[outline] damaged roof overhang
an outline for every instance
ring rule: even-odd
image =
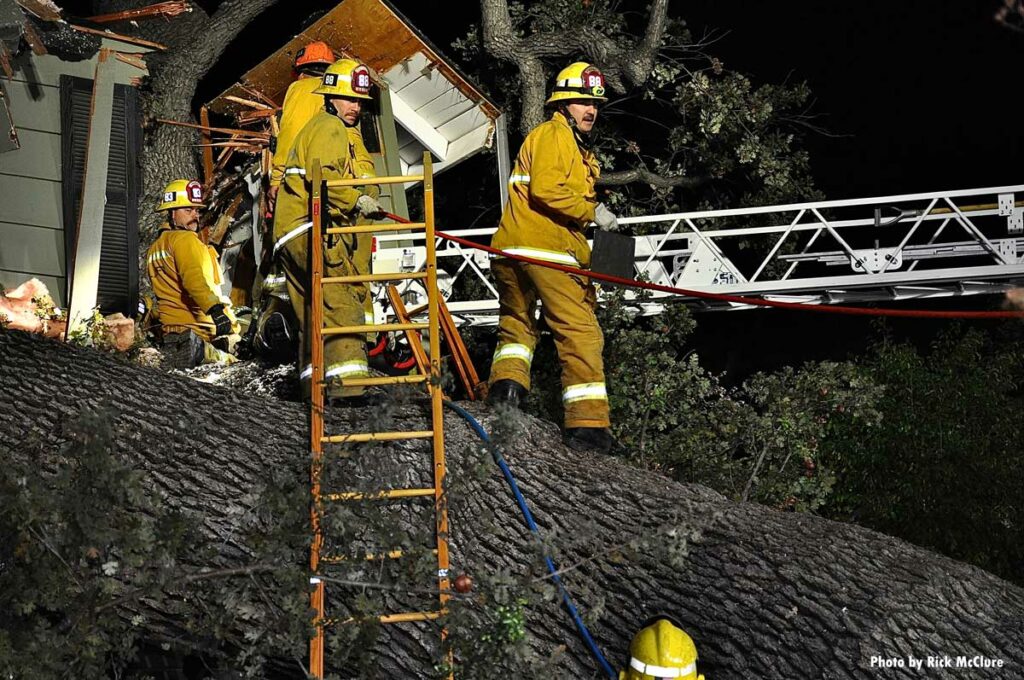
[[[226,97],[252,99],[252,89],[280,105],[294,77],[292,66],[296,52],[311,41],[323,40],[337,52],[365,62],[374,72],[390,98],[394,115],[399,127],[399,155],[405,170],[415,172],[425,150],[429,150],[436,159],[435,172],[439,172],[490,145],[500,111],[386,0],[345,0],[240,78],[239,82],[207,104],[212,112],[233,115],[245,109]]]

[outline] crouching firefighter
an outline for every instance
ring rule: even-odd
[[[491,245],[509,254],[585,269],[589,268],[591,252],[583,230],[593,221],[601,228],[615,228],[617,218],[596,199],[595,184],[600,172],[597,160],[590,148],[590,135],[598,115],[598,103],[606,101],[602,72],[590,64],[577,62],[560,71],[546,104],[552,111],[550,119],[531,131],[519,151],[510,181],[509,199]],[[488,402],[518,405],[529,391],[532,356],[539,334],[535,311],[538,300],[544,320],[554,337],[562,370],[562,398],[564,409],[565,442],[574,449],[617,453],[621,448],[610,433],[609,406],[602,360],[603,336],[595,314],[596,290],[588,278],[501,257],[491,264],[499,295],[499,338],[491,369]]]
[[[304,392],[309,393],[312,373],[308,309],[306,305],[310,275],[309,262],[312,231],[310,179],[315,162],[319,162],[324,180],[352,179],[363,175],[350,131],[358,124],[363,102],[372,99],[369,68],[351,59],[341,59],[326,69],[321,85],[315,92],[324,98],[324,107],[296,136],[284,173],[274,221],[275,255],[285,276],[290,299],[301,329],[300,375]],[[369,375],[364,335],[327,335],[324,345],[326,396],[334,405],[364,404],[364,387],[344,385],[345,380]],[[332,187],[323,193],[328,227],[352,226],[365,218],[380,217],[384,213],[373,192],[353,187]],[[323,288],[324,318],[327,326],[356,326],[365,324],[365,305],[370,292],[368,283],[329,284]],[[324,277],[348,276],[367,273],[369,258],[362,255],[370,248],[371,234],[330,235],[324,244]]]
[[[694,642],[673,617],[662,614],[647,621],[634,637],[630,645],[630,658],[628,668],[619,674],[619,680],[660,680],[664,678],[677,678],[681,680],[704,680],[704,676],[698,674],[696,664],[698,656]]]
[[[230,301],[221,292],[221,273],[216,251],[202,242],[197,232],[199,227],[199,210],[204,207],[202,185],[197,181],[178,179],[166,186],[155,212],[167,212],[168,220],[147,253],[147,268],[156,302],[166,364],[176,368],[188,368],[207,363],[235,363],[235,357],[226,350],[239,332],[239,325],[234,315]]]

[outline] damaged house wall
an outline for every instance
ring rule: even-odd
[[[68,53],[48,43],[48,54],[37,55],[26,49],[11,62],[14,77],[2,83],[20,147],[0,154],[0,283],[10,288],[34,276],[46,284],[58,305],[67,307],[70,271],[85,168],[85,145],[89,130],[93,87],[101,49],[110,50],[104,67],[114,87],[112,103],[96,112],[111,122],[109,149],[93,156],[106,159],[108,169],[102,225],[82,223],[83,239],[99,241],[100,262],[84,262],[97,288],[97,302],[109,312],[133,310],[137,298],[138,272],[136,258],[127,256],[137,245],[138,154],[141,141],[141,122],[136,101],[136,85],[147,72],[117,56],[147,52],[144,48],[107,39],[94,39],[88,56]]]

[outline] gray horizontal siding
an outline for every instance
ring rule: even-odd
[[[66,301],[64,297],[64,293],[66,286],[66,279],[63,277],[57,277],[20,272],[0,269],[0,286],[6,289],[14,288],[24,282],[31,278],[36,278],[46,285],[51,295],[57,306],[62,307],[66,306]]]
[[[65,274],[63,258],[63,233],[57,230],[14,224],[0,223],[0,269],[35,273],[54,276],[61,276]]]
[[[7,93],[12,117],[20,137],[26,129],[60,134],[60,87],[45,85],[31,85],[23,80],[13,80],[4,84]]]
[[[0,154],[0,175],[46,180],[59,183],[61,179],[61,135],[53,133],[19,129],[18,136],[20,148]],[[6,181],[3,177],[0,181]]]
[[[63,229],[61,183],[31,178],[3,175],[0,179],[0,194],[3,198],[0,202],[0,222],[46,227],[54,229]]]

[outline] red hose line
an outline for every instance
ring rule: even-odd
[[[883,309],[860,307],[847,307],[776,301],[758,298],[685,289],[618,277],[518,255],[507,254],[503,251],[442,232],[434,231],[437,237],[465,246],[514,260],[545,267],[601,281],[630,287],[731,303],[815,312],[863,316],[918,318],[1004,319],[1013,318],[1024,318],[1024,311],[914,310]],[[402,217],[386,212],[385,216],[398,222],[410,222]]]

